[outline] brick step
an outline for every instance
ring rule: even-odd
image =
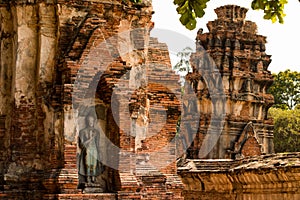
[[[161,172],[160,172],[154,167],[150,165],[137,165],[136,168],[136,175],[161,175]]]
[[[96,194],[50,194],[44,195],[44,200],[50,200],[54,199],[63,200],[115,200],[117,199],[117,195],[114,193],[98,193]]]
[[[236,163],[232,160],[222,159],[218,160],[220,159],[211,160],[207,159],[208,160],[193,160],[193,162],[198,170],[216,170],[218,171],[223,170],[227,170],[235,166]]]

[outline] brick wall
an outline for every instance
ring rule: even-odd
[[[257,155],[261,155],[261,147],[255,137],[251,137],[247,139],[242,148],[241,154],[245,157],[255,156]]]
[[[217,159],[213,160],[201,160],[195,159],[187,161],[182,167],[179,167],[178,171],[181,176],[185,187],[183,191],[184,199],[226,199],[230,200],[237,199],[259,199],[257,200],[266,199],[298,199],[300,194],[299,187],[299,165],[300,157],[299,153],[286,153],[284,154],[277,154],[257,156],[248,159],[232,160]]]

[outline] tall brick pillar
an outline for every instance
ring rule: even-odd
[[[271,61],[270,56],[266,54],[265,49],[266,37],[257,34],[257,27],[255,23],[250,21],[245,20],[247,9],[233,5],[228,5],[214,9],[218,17],[215,21],[210,21],[207,25],[209,32],[205,33],[200,29],[197,34],[196,43],[197,50],[191,57],[191,61],[193,68],[193,73],[187,75],[187,80],[192,84],[198,96],[198,106],[200,115],[200,128],[192,146],[188,150],[188,158],[234,158],[264,154],[273,153],[273,128],[272,121],[268,118],[267,113],[273,102],[273,95],[266,93],[273,81],[272,76],[268,68]],[[224,126],[218,131],[221,133],[211,145],[213,145],[210,152],[202,157],[200,150],[204,140],[207,135],[210,128],[214,129],[219,127],[211,123],[211,117],[214,112],[222,111],[224,108]],[[212,101],[213,95],[220,95],[220,90],[226,96],[226,102],[221,106]],[[213,73],[219,74],[221,82],[217,83],[217,79],[211,78]],[[249,149],[259,149],[252,152],[248,152],[243,147]],[[215,90],[211,86],[219,85],[219,89]],[[249,146],[254,145],[253,148]]]
[[[1,87],[0,97],[1,141],[3,141],[3,152],[1,158],[1,187],[3,187],[2,194],[9,199],[41,199],[46,189],[42,183],[49,169],[51,169],[51,160],[55,155],[54,145],[55,141],[54,129],[55,113],[52,103],[51,95],[53,91],[53,86],[57,38],[57,25],[56,4],[52,1],[40,1],[37,3],[30,1],[23,1],[16,0],[12,1],[1,1],[0,7],[1,11],[1,18],[0,22],[1,30],[1,63],[0,67],[1,75],[0,81]]]

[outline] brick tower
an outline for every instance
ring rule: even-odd
[[[201,28],[198,32],[196,39],[196,52],[191,57],[191,62],[193,69],[193,73],[187,75],[187,80],[193,87],[198,97],[198,110],[200,114],[200,127],[192,144],[187,153],[187,158],[212,158],[216,159],[235,158],[251,156],[263,154],[273,153],[273,128],[272,121],[268,119],[267,112],[273,102],[273,95],[266,93],[273,81],[271,73],[267,69],[271,61],[270,56],[266,54],[265,49],[266,37],[257,34],[257,27],[255,23],[250,21],[245,20],[247,9],[233,5],[227,5],[215,9],[218,19],[208,22],[207,26],[209,31],[208,33],[202,33]],[[201,153],[206,137],[209,137],[219,131],[220,133],[214,141],[210,140],[211,144],[207,145],[214,145],[208,153],[203,156]],[[224,102],[212,102],[215,95],[224,95]],[[211,122],[215,113],[220,113],[219,123],[215,124]],[[209,129],[214,129],[216,132],[209,133]]]
[[[0,1],[1,50],[0,77],[1,88],[0,95],[0,138],[2,142],[0,161],[0,199],[156,199],[160,197],[166,199],[182,199],[181,192],[183,185],[177,174],[174,138],[176,134],[176,124],[180,114],[180,86],[177,82],[178,77],[172,72],[167,46],[150,37],[150,31],[154,25],[151,19],[153,13],[151,2],[147,0],[137,3],[119,0],[82,0],[78,1],[60,0],[15,0],[11,1]],[[86,151],[80,143],[92,141],[80,138],[80,132],[85,134],[87,138],[98,133],[91,145],[94,151],[83,166],[80,159]],[[81,172],[82,166],[88,168],[87,162],[93,162],[92,170],[98,172],[87,178],[86,171]],[[93,124],[87,127],[87,118],[94,118]]]

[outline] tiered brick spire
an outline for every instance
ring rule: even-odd
[[[215,9],[218,19],[208,22],[207,26],[210,32],[204,34],[200,28],[196,38],[197,52],[191,56],[191,60],[193,67],[193,72],[187,76],[188,81],[192,83],[195,90],[198,96],[199,112],[201,113],[200,128],[192,146],[189,150],[188,157],[193,158],[198,158],[201,153],[199,151],[206,135],[211,118],[212,110],[215,112],[225,107],[226,116],[223,131],[216,145],[213,149],[207,156],[207,158],[232,158],[243,156],[259,155],[262,153],[273,153],[273,137],[272,124],[267,115],[268,108],[273,104],[273,96],[267,93],[267,90],[273,81],[271,73],[267,69],[271,61],[270,56],[266,54],[265,49],[266,37],[257,34],[257,27],[255,23],[250,21],[245,20],[247,9],[233,5],[227,5]],[[222,108],[212,109],[208,109],[212,106],[211,96],[217,94],[210,94],[214,90],[209,90],[207,80],[200,78],[207,70],[211,70],[215,64],[222,78],[223,90],[226,97],[226,101]],[[206,70],[207,62],[198,62],[206,59],[205,55],[209,55],[214,61]]]

